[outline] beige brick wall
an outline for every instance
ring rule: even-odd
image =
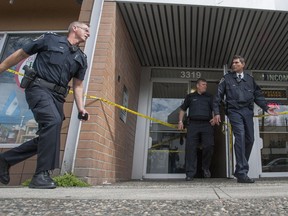
[[[83,123],[82,125],[75,166],[75,174],[84,178],[91,184],[101,184],[104,182],[113,182],[121,180],[129,180],[131,176],[135,135],[136,125],[136,116],[128,113],[126,124],[120,120],[120,109],[102,102],[87,98],[86,107],[91,116],[90,121]],[[88,94],[100,97],[119,104],[122,104],[124,84],[128,90],[129,98],[128,109],[137,110],[141,67],[135,50],[121,14],[115,2],[105,2],[97,41],[96,50],[93,62],[93,67],[90,79]]]

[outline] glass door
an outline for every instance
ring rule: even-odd
[[[147,158],[147,165],[146,174],[166,174],[185,173],[185,140],[184,142],[186,132],[177,130],[176,128],[172,128],[152,121],[149,128],[149,142]],[[154,82],[153,87],[151,109],[151,116],[160,120],[177,126],[178,122],[179,108],[188,92],[188,83],[166,83],[162,82],[160,83]]]
[[[262,172],[261,177],[267,177],[288,176],[288,113],[287,90],[286,88],[272,87],[268,88],[262,88],[266,98],[270,101],[270,106],[275,106],[277,112],[280,112],[280,115],[276,116],[267,116],[260,108],[258,109],[259,119],[259,127],[260,135],[263,140],[263,147],[261,151]]]

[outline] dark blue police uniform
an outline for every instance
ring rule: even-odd
[[[38,137],[24,143],[18,147],[2,153],[9,165],[14,165],[36,154],[37,154],[37,162],[36,173],[48,170],[52,170],[59,167],[60,143],[60,133],[64,117],[63,108],[63,104],[65,101],[65,95],[69,81],[74,77],[83,81],[87,67],[86,55],[77,47],[73,47],[69,42],[65,36],[60,36],[54,33],[46,33],[30,43],[24,46],[23,49],[29,55],[37,54],[33,67],[37,73],[37,77],[25,90],[26,99],[29,106],[34,115],[34,117],[38,124]]]
[[[197,171],[197,147],[202,143],[202,170],[209,170],[213,153],[214,141],[214,130],[209,121],[212,119],[213,101],[213,96],[206,92],[200,95],[197,91],[187,95],[183,103],[180,107],[184,112],[189,108],[188,120],[187,133],[187,137],[185,151],[185,161],[186,177],[194,177]]]
[[[235,139],[234,145],[236,158],[236,168],[234,174],[235,177],[239,179],[245,179],[249,170],[248,162],[252,149],[254,141],[254,129],[253,118],[254,114],[253,110],[254,106],[254,102],[259,106],[266,111],[268,110],[267,103],[263,95],[259,86],[255,82],[253,77],[247,73],[244,73],[244,77],[242,79],[237,77],[237,72],[233,72],[225,75],[221,80],[218,86],[217,96],[215,95],[214,103],[213,107],[215,116],[220,114],[219,106],[225,94],[226,96],[225,103],[226,113],[230,121]]]

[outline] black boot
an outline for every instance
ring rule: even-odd
[[[44,189],[52,189],[56,188],[56,184],[52,179],[48,171],[42,171],[34,175],[29,185],[29,188]]]
[[[203,174],[204,178],[211,178],[211,173],[209,169],[203,169]]]
[[[245,178],[238,178],[237,181],[239,183],[253,183],[256,181],[254,179],[250,179],[247,175]]]
[[[4,159],[2,155],[0,155],[0,182],[3,184],[7,185],[10,181],[9,170],[10,166],[6,160]]]

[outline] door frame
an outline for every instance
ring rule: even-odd
[[[180,179],[185,178],[185,173],[167,173],[163,174],[153,173],[147,173],[148,152],[149,145],[149,141],[147,142],[145,142],[145,152],[144,156],[143,173],[143,179]],[[191,82],[188,80],[178,79],[160,78],[154,78],[150,80],[151,84],[151,90],[149,96],[148,111],[148,116],[151,116],[152,110],[152,103],[153,85],[155,83],[180,83],[187,84],[187,93],[191,87]],[[148,126],[146,136],[146,140],[149,140],[149,132],[150,134],[149,123]]]
[[[218,69],[208,68],[210,69],[200,68],[195,69],[193,68],[159,68],[143,67],[141,72],[140,87],[139,99],[138,104],[138,112],[146,115],[151,116],[152,90],[153,82],[181,83],[188,83],[188,89],[191,88],[191,81],[195,81],[201,77],[197,77],[199,74],[209,82],[219,82],[223,75],[223,69]],[[132,167],[132,172],[131,179],[171,179],[184,178],[186,174],[147,174],[147,160],[149,140],[149,128],[150,120],[145,119],[141,117],[137,117],[136,130],[134,148],[133,162]]]

